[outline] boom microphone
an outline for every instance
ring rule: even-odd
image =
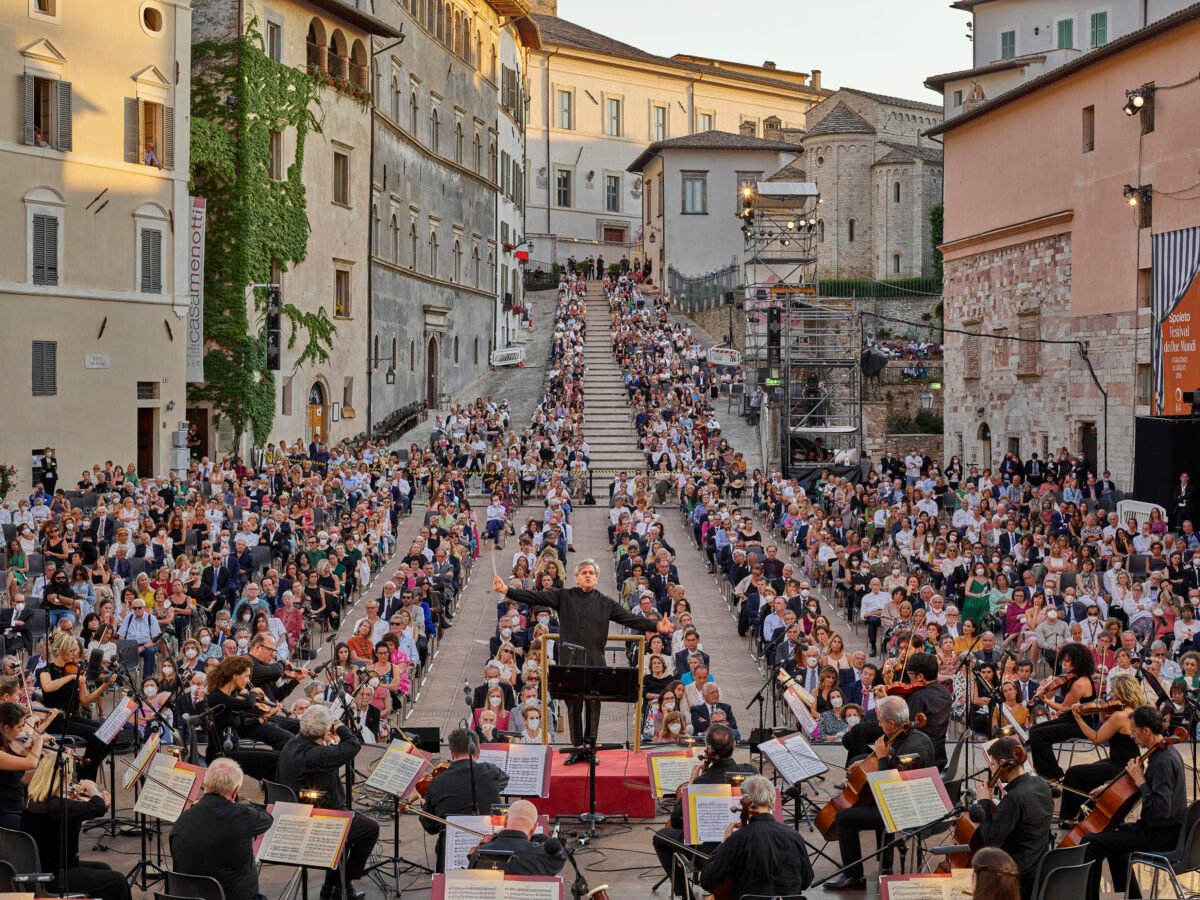
[[[542,844],[547,855],[557,858],[561,858],[563,853],[563,846],[560,840],[554,837],[550,837]]]

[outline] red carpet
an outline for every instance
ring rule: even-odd
[[[655,800],[650,791],[645,754],[621,750],[600,751],[596,775],[596,808],[598,813],[627,815],[633,818],[653,818],[655,814]],[[530,798],[540,812],[551,815],[575,815],[588,810],[588,765],[578,764],[568,767],[562,764],[567,754],[553,752],[549,798]]]

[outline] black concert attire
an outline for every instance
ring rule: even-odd
[[[847,866],[846,877],[861,879],[863,874],[860,832],[867,830],[874,830],[878,839],[883,835],[884,821],[877,807],[873,803],[866,806],[858,806],[838,811],[835,822],[840,849],[842,865]],[[894,769],[900,756],[915,755],[919,758],[912,768],[935,767],[935,750],[929,736],[915,729],[897,739],[891,746],[887,755],[879,759],[879,768],[883,770]]]
[[[269,722],[263,723],[258,722],[259,712],[256,707],[257,698],[228,694],[217,688],[206,695],[207,709],[213,710],[206,749],[206,762],[210,763],[219,756],[227,756],[239,762],[245,772],[253,778],[275,780],[279,753],[292,737],[289,733]],[[238,744],[242,738],[267,744],[272,750],[243,748]]]
[[[990,812],[979,826],[983,845],[999,847],[1011,856],[1021,872],[1021,892],[1023,900],[1028,900],[1033,896],[1038,863],[1048,848],[1048,837],[1053,821],[1054,805],[1049,786],[1042,778],[1025,772],[1007,784],[1004,797],[994,809],[987,807]]]
[[[76,892],[100,900],[130,900],[131,892],[123,874],[100,862],[84,861],[79,860],[79,834],[84,820],[103,816],[107,808],[103,797],[95,796],[86,801],[52,798],[40,803],[30,803],[22,817],[21,829],[32,837],[37,845],[42,871],[55,875],[50,887],[57,892]],[[67,885],[59,885],[59,875],[65,861]],[[64,817],[66,821],[66,847],[61,846]]]
[[[1120,892],[1125,890],[1131,853],[1135,851],[1160,851],[1174,849],[1187,813],[1186,780],[1183,762],[1176,748],[1169,745],[1150,756],[1145,768],[1145,783],[1141,787],[1141,816],[1137,822],[1123,824],[1114,831],[1086,835],[1083,839],[1088,859],[1102,861],[1108,859],[1114,891]],[[1092,900],[1098,897],[1098,877],[1091,879]]]
[[[24,771],[16,771],[0,770],[0,827],[15,830],[20,830],[22,817],[27,801],[27,788],[22,782],[22,778],[28,773]]]
[[[506,874],[523,875],[550,876],[557,875],[565,865],[565,857],[561,852],[551,853],[547,851],[545,838],[539,834],[528,839],[522,830],[504,829],[496,834],[492,840],[483,845],[490,851],[508,852],[512,854],[504,863],[503,870]],[[472,860],[471,868],[481,868],[483,861],[477,857]]]
[[[1029,754],[1036,772],[1045,779],[1060,780],[1064,777],[1064,773],[1058,762],[1054,748],[1056,744],[1076,738],[1083,738],[1084,735],[1071,712],[1063,711],[1054,719],[1034,725],[1029,732],[1028,746]],[[1092,679],[1088,676],[1079,675],[1074,677],[1062,689],[1064,696],[1070,691],[1076,680],[1085,679],[1088,686],[1088,694],[1078,700],[1084,704],[1094,699],[1095,695]]]
[[[586,592],[578,587],[540,591],[531,591],[509,588],[505,597],[531,607],[542,606],[557,611],[560,625],[560,658],[567,659],[565,644],[578,644],[584,648],[583,659],[574,662],[585,665],[600,666],[605,665],[604,650],[608,634],[608,622],[612,621],[639,632],[652,632],[657,630],[657,622],[629,612],[616,601],[596,590]],[[570,738],[572,746],[579,747],[584,741],[584,702],[570,699],[567,703]],[[589,701],[591,725],[591,733],[586,736],[587,740],[594,742],[599,723],[600,705],[599,701]]]
[[[1073,765],[1066,772],[1063,782],[1064,788],[1060,809],[1060,819],[1066,821],[1075,819],[1084,800],[1076,791],[1086,794],[1123,772],[1128,761],[1139,757],[1141,750],[1130,735],[1117,732],[1108,739],[1109,757],[1093,763]]]
[[[44,706],[63,710],[61,719],[57,719],[50,727],[51,735],[62,735],[64,727],[66,733],[86,740],[86,756],[78,766],[76,773],[79,780],[95,780],[101,764],[111,751],[111,747],[98,739],[96,733],[102,723],[84,716],[79,701],[79,684],[75,677],[54,691],[42,691]],[[51,680],[57,680],[67,675],[67,670],[52,661],[43,669]],[[79,671],[83,672],[86,667],[80,664]]]
[[[660,863],[667,874],[671,874],[673,869],[673,860],[676,853],[683,853],[679,848],[659,838],[666,838],[681,844],[683,840],[683,804],[681,798],[675,804],[670,815],[668,824],[657,832],[652,842]],[[712,764],[705,770],[699,773],[691,783],[696,784],[725,784],[728,780],[727,776],[735,773],[756,774],[756,770],[752,765],[736,763],[732,758],[724,758]],[[686,886],[683,882],[682,873],[677,873],[679,877],[675,883],[675,895],[687,896]],[[701,846],[701,851],[705,852],[705,847]]]
[[[925,684],[922,688],[904,697],[909,710],[910,721],[919,713],[926,715],[925,725],[919,730],[929,737],[934,749],[935,764],[940,769],[944,769],[948,761],[946,743],[953,697],[944,685],[935,682]],[[869,754],[875,741],[885,733],[875,718],[853,725],[842,737],[842,744],[847,750],[847,765],[854,760]]]
[[[280,685],[280,681],[284,679],[287,669],[282,661],[267,665],[256,660],[251,673],[251,686],[262,690],[272,705],[284,699],[295,689],[299,682],[294,679],[287,679]],[[293,735],[298,734],[299,721],[281,713],[270,719],[270,724]]]
[[[716,848],[700,873],[700,887],[710,892],[727,879],[732,879],[732,896],[738,898],[746,894],[781,895],[798,894],[808,887],[814,878],[803,837],[794,829],[777,822],[770,813],[752,815],[746,825],[736,830]]]
[[[430,782],[424,803],[425,810],[442,818],[454,815],[490,814],[491,807],[498,802],[509,780],[507,773],[495,765],[463,758],[452,762],[448,768]],[[437,834],[435,867],[438,872],[443,872],[444,826],[440,823],[421,817],[421,825],[428,834]],[[474,775],[474,788],[472,788],[472,771]]]
[[[280,753],[277,768],[277,781],[296,790],[320,790],[326,797],[319,806],[330,809],[350,809],[343,782],[343,767],[351,764],[363,745],[361,739],[343,724],[336,730],[340,743],[325,745],[299,735],[291,739]],[[346,879],[348,884],[362,877],[379,834],[379,824],[373,820],[355,811],[347,836]],[[338,870],[328,870],[324,886],[330,890],[341,885]]]
[[[221,883],[226,900],[255,900],[260,897],[257,868],[254,857],[253,841],[255,837],[266,832],[273,825],[270,813],[250,805],[234,802],[217,794],[206,793],[173,824],[170,842],[174,870],[183,874],[211,876]]]

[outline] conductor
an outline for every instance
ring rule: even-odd
[[[668,619],[656,621],[629,612],[614,600],[597,590],[598,568],[594,560],[586,559],[579,562],[575,569],[576,587],[539,591],[528,591],[510,587],[497,575],[492,582],[493,590],[530,607],[540,605],[558,611],[561,644],[577,644],[583,648],[582,659],[570,660],[564,655],[564,662],[598,666],[604,664],[604,650],[608,634],[608,622],[612,621],[640,632],[655,631],[669,633],[674,629]],[[568,722],[572,746],[578,748],[586,744],[594,744],[599,721],[600,701],[589,701],[591,733],[584,736],[583,700],[570,700],[568,704]],[[571,765],[587,757],[586,751],[576,751],[569,755],[564,764]]]

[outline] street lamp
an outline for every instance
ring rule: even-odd
[[[927,385],[920,396],[920,402],[922,409],[927,410],[932,409],[934,401],[934,396]]]

